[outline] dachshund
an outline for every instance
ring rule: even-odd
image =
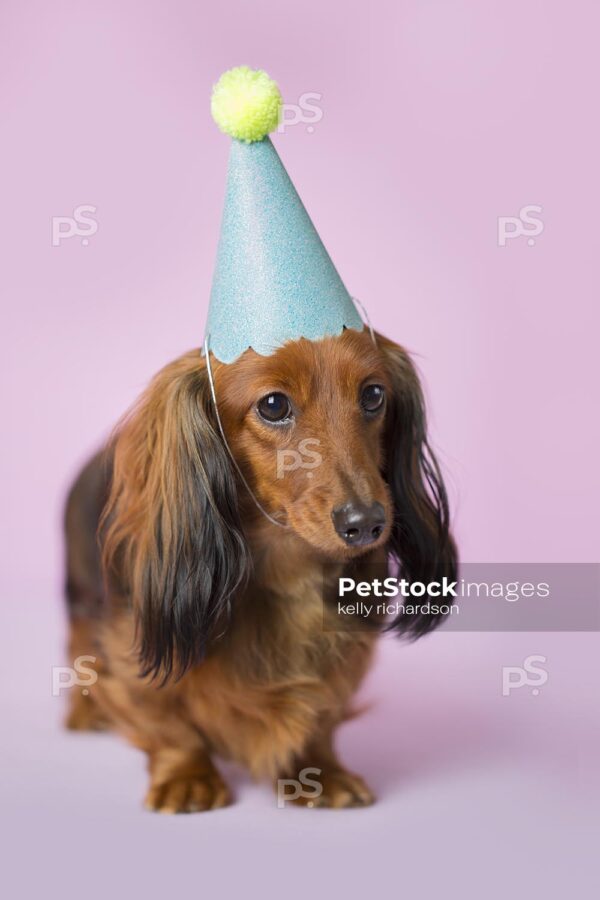
[[[256,778],[293,779],[307,766],[319,771],[319,797],[296,796],[295,803],[338,808],[368,805],[375,799],[362,778],[346,770],[333,748],[336,727],[353,714],[351,700],[372,662],[377,635],[385,628],[414,639],[436,627],[442,615],[429,612],[396,618],[373,628],[344,628],[324,594],[324,582],[392,561],[409,581],[455,578],[458,557],[449,527],[448,501],[440,470],[427,441],[423,396],[416,371],[406,351],[379,334],[349,330],[317,341],[293,340],[266,357],[249,350],[228,366],[194,349],[162,369],[120,424],[105,449],[86,466],[71,489],[66,506],[67,596],[70,620],[69,657],[94,656],[97,679],[93,687],[71,691],[67,727],[80,730],[115,728],[148,755],[149,779],[146,808],[173,813],[215,809],[231,803],[231,793],[215,765],[214,756],[240,763]],[[304,466],[299,448],[311,445],[313,460]]]

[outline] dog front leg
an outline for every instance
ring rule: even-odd
[[[200,749],[194,751],[164,746],[149,753],[150,786],[145,800],[146,809],[167,813],[190,813],[216,809],[229,805],[232,798],[229,790],[207,752]]]
[[[288,802],[309,807],[345,808],[366,806],[372,804],[376,798],[361,777],[348,771],[339,760],[333,745],[333,728],[328,728],[310,742],[306,748],[277,780],[276,787],[279,805],[283,806]]]
[[[150,782],[145,801],[146,809],[167,813],[187,813],[216,809],[230,804],[232,799],[228,788],[212,761],[209,750],[201,733],[166,689],[159,691],[130,684],[107,673],[98,682],[97,699],[102,709],[129,741],[147,754]]]

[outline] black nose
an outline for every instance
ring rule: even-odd
[[[381,535],[385,527],[385,512],[381,503],[377,502],[367,506],[359,502],[350,502],[336,508],[332,512],[332,518],[336,532],[350,546],[365,546],[375,542]]]

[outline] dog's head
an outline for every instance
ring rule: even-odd
[[[250,351],[233,365],[217,367],[215,378],[219,408],[230,448],[262,505],[321,556],[335,560],[352,558],[388,541],[394,518],[392,495],[382,471],[385,457],[385,431],[387,408],[394,395],[393,377],[383,353],[372,343],[369,334],[347,331],[340,336],[316,342],[301,340],[289,343],[272,356],[262,357]]]
[[[374,344],[369,333],[346,330],[342,335],[315,342],[292,341],[267,358],[249,350],[233,364],[212,363],[217,404],[228,447],[220,434],[205,363],[196,350],[164,369],[155,379],[135,410],[121,427],[116,444],[113,488],[106,515],[105,559],[109,567],[118,566],[137,610],[142,662],[147,672],[183,671],[200,658],[211,638],[224,626],[233,596],[245,579],[249,566],[248,537],[257,516],[264,523],[229,455],[229,451],[261,506],[322,561],[346,561],[384,547],[398,560],[407,579],[424,581],[455,573],[455,550],[449,533],[447,497],[437,463],[428,445],[421,389],[413,366],[405,350],[379,336]],[[436,616],[396,620],[395,629],[417,635],[436,625]],[[277,541],[279,527],[271,525],[271,540]]]

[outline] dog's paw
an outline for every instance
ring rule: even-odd
[[[199,812],[221,808],[229,805],[232,801],[231,792],[216,770],[200,775],[175,775],[165,782],[151,785],[145,800],[145,807],[150,810],[165,813],[186,813]]]
[[[329,770],[323,770],[320,776],[314,780],[320,782],[321,788],[320,793],[312,790],[292,799],[294,804],[312,808],[333,808],[337,809],[365,807],[375,803],[375,797],[363,779],[359,776],[342,769]]]

